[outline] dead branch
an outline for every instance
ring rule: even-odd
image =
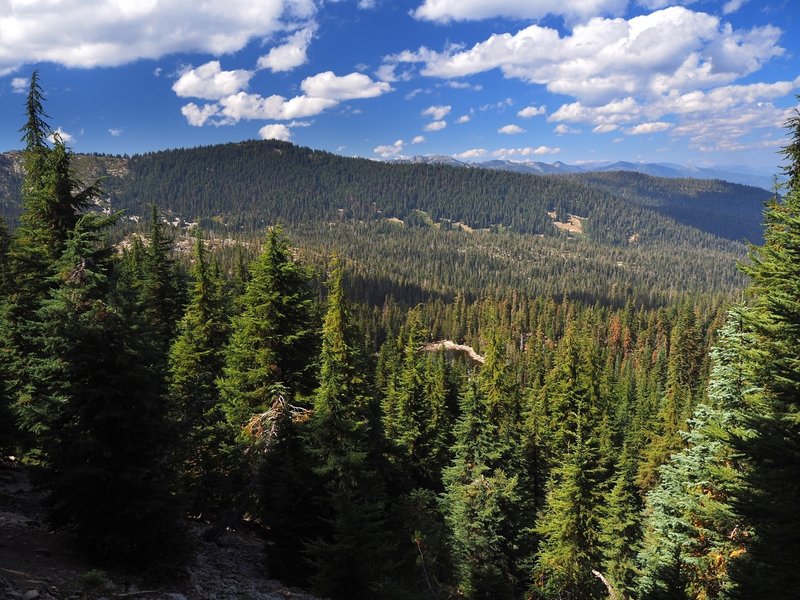
[[[607,589],[609,596],[609,600],[624,600],[624,598],[619,595],[608,580],[604,577],[602,573],[597,570],[592,569],[592,574],[599,579],[604,585]]]

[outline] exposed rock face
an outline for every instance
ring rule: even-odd
[[[141,575],[122,570],[106,570],[74,551],[67,534],[48,531],[44,523],[41,496],[30,482],[28,472],[17,464],[0,463],[0,600],[63,600],[127,598],[153,600],[206,600],[229,599],[252,600],[318,600],[301,590],[288,588],[269,578],[262,551],[263,541],[253,531],[226,531],[214,542],[202,541],[202,527],[192,527],[194,561],[169,580],[156,582]]]

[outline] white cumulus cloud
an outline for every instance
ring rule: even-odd
[[[219,114],[220,110],[218,106],[214,104],[206,104],[201,107],[194,103],[190,103],[181,107],[181,112],[189,124],[196,127],[201,127],[211,118]]]
[[[280,120],[284,121],[315,116],[337,105],[344,100],[375,97],[392,89],[388,83],[372,81],[368,76],[358,73],[353,73],[340,77],[329,71],[302,80],[301,87],[305,93],[288,99],[279,95],[263,96],[259,94],[241,91],[220,97],[216,103],[208,104],[201,107],[193,103],[186,104],[181,110],[190,125],[201,126],[206,124],[221,125],[235,124],[242,120]],[[304,126],[308,124],[299,122],[288,126]]]
[[[113,137],[118,137],[122,135],[123,131],[122,129],[116,128],[109,128],[108,130],[109,134]]]
[[[463,115],[457,118],[456,123],[458,124],[463,124],[469,122],[471,119],[470,115]]]
[[[454,155],[454,158],[461,159],[468,159],[484,157],[488,154],[487,150],[483,148],[473,148],[465,151]]]
[[[638,135],[649,134],[666,131],[673,126],[671,123],[660,121],[655,122],[648,122],[639,124],[631,128],[628,132],[631,135]]]
[[[496,132],[507,135],[514,135],[524,133],[525,131],[524,129],[515,124],[510,124],[499,128]]]
[[[529,106],[522,109],[517,113],[518,116],[524,118],[530,118],[535,116],[542,115],[546,113],[546,106],[542,105],[543,106]]]
[[[186,70],[175,82],[172,87],[177,96],[185,98],[191,97],[209,100],[217,100],[248,88],[249,81],[253,75],[252,71],[243,70],[223,71],[219,61],[211,61],[203,65]]]
[[[572,128],[563,123],[558,125],[554,128],[554,132],[558,135],[571,134],[576,134],[581,133],[581,130],[577,128]]]
[[[274,47],[265,55],[260,57],[257,62],[257,68],[262,69],[268,69],[274,72],[282,72],[291,70],[304,64],[307,62],[307,51],[316,30],[316,24],[302,28],[290,35],[282,45]]]
[[[557,147],[551,147],[542,145],[537,147],[509,148],[503,148],[493,151],[491,155],[498,157],[521,156],[528,156],[535,155],[537,156],[560,153],[561,149]]]
[[[417,144],[425,142],[425,137],[421,135],[417,135],[412,139],[411,144]]]
[[[422,111],[422,116],[428,116],[437,121],[441,120],[451,112],[451,106],[447,105],[445,106],[431,106]]]
[[[75,141],[74,136],[65,131],[59,126],[52,134],[48,136],[48,140],[53,143],[57,137],[65,144],[69,144]]]
[[[22,94],[27,93],[29,86],[29,79],[22,77],[16,77],[11,79],[11,88],[13,93]]]
[[[237,122],[241,120],[274,120],[286,120],[316,116],[325,110],[338,104],[337,100],[316,97],[298,96],[290,99],[277,95],[266,97],[256,94],[250,94],[243,92],[235,94],[221,99],[219,113],[232,122]]]
[[[289,127],[284,124],[267,124],[259,129],[259,134],[262,139],[273,139],[287,141],[291,139],[291,132]]]
[[[396,156],[400,154],[404,148],[405,144],[403,140],[399,139],[390,145],[380,145],[374,148],[373,152],[377,154],[383,158],[388,158]]]
[[[447,125],[446,121],[442,120],[438,120],[427,124],[423,127],[425,131],[438,131],[444,129]]]
[[[573,28],[570,33],[563,36],[555,29],[534,24],[515,33],[495,34],[469,48],[451,47],[441,53],[423,47],[415,51],[408,50],[385,58],[387,63],[422,63],[422,75],[448,79],[459,78],[499,68],[506,76],[545,86],[550,92],[570,95],[583,101],[598,104],[623,95],[648,95],[662,93],[667,89],[683,91],[725,84],[756,71],[768,60],[785,52],[777,43],[782,31],[769,25],[741,31],[721,22],[719,17],[677,6],[628,19],[594,18]]]
[[[330,70],[304,79],[301,84],[301,88],[307,96],[314,98],[321,98],[336,101],[377,97],[392,90],[390,83],[382,81],[376,82],[363,73],[354,72],[344,76],[337,76]]]
[[[8,73],[26,63],[51,62],[70,67],[118,66],[141,59],[157,59],[169,54],[185,52],[199,52],[216,56],[239,51],[254,39],[264,38],[286,29],[287,23],[310,20],[318,10],[313,0],[205,0],[199,3],[191,0],[87,0],[60,2],[49,0],[4,0],[11,10],[3,10],[0,43],[0,75]]]
[[[729,150],[756,147],[759,142],[742,141],[754,135],[772,135],[782,127],[788,115],[786,110],[775,106],[773,101],[791,94],[800,87],[800,76],[791,81],[720,86],[709,90],[696,90],[683,93],[674,91],[643,101],[630,97],[610,102],[600,106],[592,106],[577,102],[562,105],[547,120],[560,122],[556,129],[569,123],[581,123],[593,126],[593,132],[602,133],[628,127],[628,132],[653,133],[652,129],[666,126],[653,124],[665,122],[663,117],[669,117],[677,122],[668,128],[670,135],[688,138],[690,147],[707,151],[711,149]]]
[[[583,19],[600,14],[621,14],[627,6],[627,0],[461,0],[426,0],[412,13],[417,19],[441,22],[476,20],[498,17],[507,17],[530,20],[537,20],[549,15],[555,15]]]

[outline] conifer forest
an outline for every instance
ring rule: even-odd
[[[263,568],[273,578],[333,600],[454,598],[512,600],[792,599],[800,595],[800,116],[786,123],[786,186],[772,194],[718,181],[666,180],[633,174],[546,176],[346,159],[280,142],[255,142],[126,157],[75,155],[51,127],[36,73],[25,100],[19,173],[5,181],[0,249],[0,450],[28,465],[45,492],[49,526],[70,533],[76,552],[138,570],[190,561],[197,527],[208,540],[233,527],[257,528],[263,539]],[[579,214],[577,233],[561,226]]]

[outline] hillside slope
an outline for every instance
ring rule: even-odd
[[[382,285],[407,289],[409,300],[497,286],[511,287],[533,293],[568,293],[587,298],[664,297],[684,291],[729,293],[743,284],[735,263],[746,255],[743,240],[758,241],[764,190],[717,181],[677,180],[623,172],[558,175],[537,175],[435,164],[398,164],[343,157],[273,140],[245,142],[124,157],[77,155],[75,162],[79,177],[86,181],[100,178],[110,204],[133,218],[149,216],[151,202],[175,223],[196,223],[218,236],[254,237],[268,224],[284,222],[293,238],[320,261],[334,248],[359,262],[355,269],[365,280],[363,295],[379,303]],[[12,222],[19,212],[19,157],[4,155],[0,161],[0,208]]]

